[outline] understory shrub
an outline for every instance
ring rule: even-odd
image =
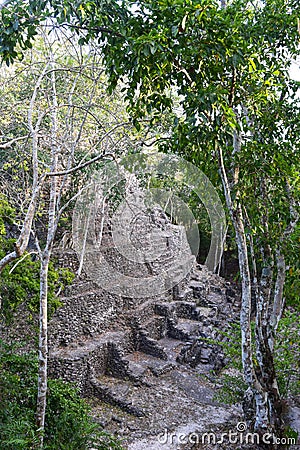
[[[37,392],[37,358],[35,353],[19,353],[17,345],[8,345],[0,341],[0,434],[1,450],[28,450],[37,448],[37,436],[35,422],[35,416]],[[90,409],[85,400],[80,397],[78,391],[73,385],[62,380],[48,379],[48,394],[44,446],[44,450],[87,450],[91,448],[101,450],[122,450],[121,446],[117,440],[103,430],[95,423],[90,415]]]

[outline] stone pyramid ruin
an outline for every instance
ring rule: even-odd
[[[220,370],[225,364],[222,348],[218,343],[224,339],[223,331],[237,318],[239,307],[239,295],[229,282],[212,273],[204,266],[197,264],[188,244],[183,227],[171,224],[161,208],[157,207],[146,213],[140,209],[135,221],[136,229],[131,239],[136,245],[153,246],[153,242],[147,242],[150,233],[160,257],[147,259],[129,257],[126,224],[118,223],[118,230],[125,231],[114,238],[110,219],[98,217],[92,233],[86,240],[98,240],[95,252],[87,251],[82,273],[60,299],[63,305],[56,311],[49,324],[49,371],[51,376],[74,382],[79,388],[82,395],[91,398],[95,419],[124,440],[124,447],[133,450],[182,448],[169,443],[164,446],[156,438],[167,429],[176,433],[182,430],[189,432],[200,430],[209,423],[220,423],[238,412],[215,403],[212,384],[207,381],[211,372]],[[60,265],[71,268],[76,272],[80,263],[74,250],[58,252]],[[109,266],[109,271],[103,272],[99,268],[99,261],[104,259]],[[101,222],[101,242],[97,237],[99,233],[99,222]],[[162,288],[157,290],[157,283],[161,283]],[[181,259],[177,257],[179,247]],[[105,275],[109,279],[103,283]]]

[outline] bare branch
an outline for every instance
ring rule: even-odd
[[[70,199],[62,206],[58,212],[57,217],[57,225],[62,214],[68,207],[68,206],[80,196],[84,190],[91,186],[91,183],[85,185]]]
[[[110,158],[114,159],[115,155],[111,153],[106,153],[104,154],[98,155],[90,160],[78,165],[77,166],[70,169],[64,171],[54,172],[50,172],[45,175],[48,177],[61,176],[73,173],[86,167],[104,158]],[[128,122],[125,123],[117,124],[102,137],[98,143],[102,142],[105,138],[109,136],[112,132],[116,130],[116,129],[129,124]]]
[[[22,258],[18,260],[14,266],[10,269],[9,274],[11,274],[18,265],[27,257],[32,255],[33,254],[38,254],[38,252],[36,251],[32,251],[27,253],[22,257]]]
[[[27,248],[28,244],[34,216],[35,213],[37,200],[44,181],[44,177],[43,175],[32,194],[31,200],[29,205],[19,237],[15,244],[15,250],[4,257],[0,261],[0,274],[4,267],[8,264],[23,255],[23,254]]]
[[[28,139],[29,135],[25,136],[24,136],[13,139],[12,140],[7,142],[3,144],[0,144],[0,149],[3,149],[10,148],[14,143],[19,141]]]
[[[82,164],[65,171],[55,172],[51,172],[46,174],[47,177],[52,177],[66,175],[73,173],[86,167],[102,159],[110,157],[113,159],[115,158],[114,154],[110,153],[105,153],[107,154],[102,154],[97,156],[90,160]]]

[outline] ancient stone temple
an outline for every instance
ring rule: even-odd
[[[144,449],[179,448],[157,442],[157,436],[166,429],[178,432],[184,429],[189,432],[201,429],[208,423],[218,423],[230,418],[234,410],[215,404],[212,384],[205,378],[212,370],[217,371],[225,364],[222,349],[217,343],[225,337],[218,331],[225,329],[236,318],[239,307],[237,294],[230,284],[196,263],[187,241],[183,227],[171,224],[161,208],[157,207],[146,211],[140,208],[139,213],[126,222],[117,224],[118,236],[113,235],[111,219],[98,220],[92,234],[86,233],[86,252],[81,275],[65,292],[61,300],[63,305],[56,311],[49,324],[49,337],[50,351],[49,371],[52,376],[75,382],[83,395],[92,398],[95,418],[109,429],[125,439],[124,448],[140,450]],[[74,250],[59,253],[60,264],[77,271],[80,263]],[[131,225],[130,246],[152,248],[151,258],[145,258],[145,252],[137,252],[131,258],[126,225],[129,221]],[[96,247],[88,247],[92,240],[99,242]],[[207,343],[207,338],[214,339],[216,343]],[[108,268],[103,270],[103,259]],[[122,217],[127,214],[122,210]]]

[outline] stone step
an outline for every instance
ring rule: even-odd
[[[176,308],[176,302],[167,302],[163,301],[165,302],[155,302],[154,307],[155,314],[169,318],[175,318]]]
[[[142,329],[138,331],[136,346],[136,350],[145,353],[146,355],[150,355],[163,360],[167,360],[167,355],[159,344],[157,340],[150,337],[148,331]]]
[[[88,340],[82,340],[65,347],[50,349],[49,356],[49,374],[52,375],[59,373],[61,378],[67,381],[76,383],[79,389],[83,392],[87,390],[92,376],[96,376],[102,374],[109,374],[115,376],[128,376],[128,371],[127,362],[123,360],[123,355],[133,350],[129,331],[114,331],[112,332],[107,332]]]
[[[194,319],[195,317],[195,311],[197,306],[195,302],[179,301],[176,302],[176,314],[178,318]]]
[[[205,300],[208,293],[208,286],[206,281],[200,280],[202,281],[194,280],[190,280],[190,281],[188,285],[190,289],[191,289],[193,294],[193,298],[196,299],[196,300],[198,304],[203,303],[201,304],[205,305]]]
[[[195,317],[196,317],[198,321],[203,321],[201,320],[209,318],[213,318],[216,316],[217,312],[218,311],[216,307],[211,307],[203,306],[205,307],[197,306],[195,310]]]
[[[186,342],[188,341],[192,341],[198,338],[202,334],[199,328],[199,324],[192,320],[179,318],[179,322],[175,323],[170,320],[169,323],[167,336],[171,338]]]
[[[214,385],[208,381],[206,377],[200,377],[199,372],[192,369],[177,365],[175,369],[159,377],[148,375],[149,384],[138,383],[130,385],[125,381],[102,377],[95,382],[101,385],[100,395],[101,401],[97,405],[97,400],[93,401],[93,414],[96,420],[104,424],[107,430],[116,434],[123,439],[123,447],[127,449],[140,450],[153,449],[157,450],[165,447],[158,440],[157,436],[163,435],[166,430],[172,432],[177,429],[179,434],[184,431],[188,436],[191,432],[200,433],[199,429],[205,432],[211,429],[211,423],[218,423],[230,417],[237,422],[236,416],[232,417],[232,410],[215,403],[214,396]],[[119,405],[106,407],[105,400],[109,400],[110,395],[110,404]],[[152,435],[155,446],[149,445],[149,440]],[[132,447],[128,444],[134,441],[137,443]],[[174,449],[179,447],[175,442]],[[186,444],[182,448],[187,449]]]
[[[134,395],[139,388],[131,382],[126,380],[105,376],[104,376],[91,379],[91,385],[92,395],[107,403],[118,407],[122,410],[137,417],[143,417],[145,414],[145,405],[140,401],[138,395]]]
[[[50,347],[54,347],[67,346],[73,342],[76,342],[82,339],[91,339],[109,329],[112,329],[117,321],[119,315],[119,311],[123,308],[119,298],[103,291],[89,291],[84,294],[77,294],[72,297],[67,297],[61,298],[62,302],[62,306],[54,313],[49,323],[49,341]]]
[[[122,360],[126,362],[128,377],[119,378],[108,376],[105,374],[92,379],[93,394],[101,400],[107,403],[117,406],[124,411],[137,417],[147,416],[154,405],[149,402],[147,391],[151,392],[156,384],[151,383],[151,376],[162,377],[171,373],[175,370],[174,377],[171,374],[171,379],[177,379],[181,372],[178,371],[180,366],[177,359],[186,343],[166,337],[158,341],[159,346],[163,349],[167,357],[166,361],[144,353],[140,351],[135,351],[124,356]],[[187,372],[185,378],[180,378],[180,384],[184,390],[191,379],[192,375]],[[199,386],[195,391],[195,381],[193,384],[192,397],[200,396]],[[205,370],[197,372],[202,373],[207,372],[207,366]],[[147,397],[147,402],[144,401]]]
[[[50,358],[73,359],[81,358],[88,355],[104,345],[111,343],[118,345],[122,348],[129,346],[129,340],[128,331],[108,331],[89,339],[82,339],[78,341],[73,343],[66,347],[61,347],[55,348],[50,350],[49,354]]]
[[[127,311],[124,315],[125,319],[128,323],[133,325],[142,323],[154,315],[155,315],[155,305],[154,301],[152,299],[148,300],[147,300],[142,303],[138,305],[133,309]]]
[[[83,280],[73,282],[70,286],[67,286],[64,290],[64,297],[72,297],[80,294],[84,295],[88,292],[97,291],[100,289],[99,286],[96,282],[93,281]]]
[[[180,330],[188,336],[194,337],[201,336],[201,334],[199,331],[199,323],[195,321],[190,319],[180,318],[176,326],[177,329]]]
[[[176,289],[176,286],[174,289],[174,295],[173,297],[175,301],[181,301],[188,302],[192,302],[194,298],[194,294],[193,289],[189,288],[190,287],[185,287],[185,289]]]
[[[125,356],[124,359],[129,362],[128,368],[132,375],[137,377],[135,378],[141,380],[149,371],[155,375],[155,376],[159,376],[174,369],[175,365],[177,364],[175,360],[171,361],[169,359],[163,360],[139,351],[136,351],[132,353]]]
[[[159,344],[164,350],[168,357],[168,361],[173,362],[171,363],[177,364],[177,357],[180,353],[181,349],[185,344],[185,342],[180,341],[177,339],[173,339],[169,337],[166,337],[159,340]]]
[[[180,300],[182,301],[164,302],[155,303],[155,314],[163,316],[170,318],[176,319],[176,317],[181,318],[193,319],[195,317],[195,313],[197,306],[194,301],[186,301]]]
[[[153,339],[158,340],[165,336],[167,333],[168,326],[167,317],[166,317],[159,315],[154,314],[152,317],[142,323],[141,326],[142,329],[148,332],[149,337]]]

